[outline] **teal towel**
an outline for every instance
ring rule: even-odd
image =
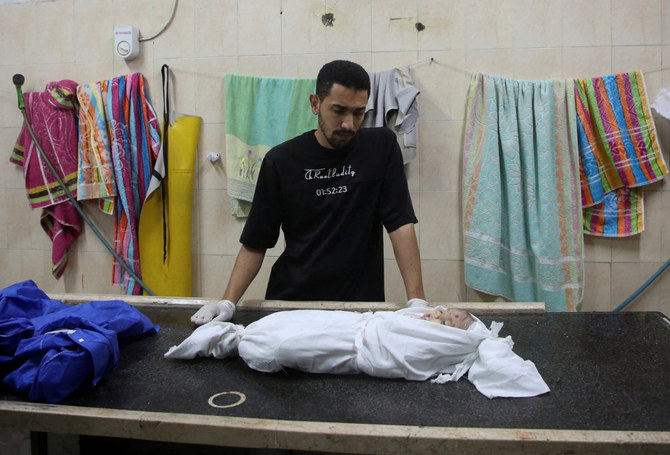
[[[309,95],[315,92],[316,79],[273,78],[225,74],[226,157],[228,193],[232,199],[232,211],[234,216],[247,217],[253,196],[260,167],[265,154],[273,147],[304,132],[317,128],[317,118],[311,111]]]
[[[513,301],[544,301],[549,311],[575,311],[581,305],[583,284],[583,246],[579,168],[575,114],[574,81],[522,81],[475,73],[471,82],[468,97],[464,151],[463,210],[464,253],[466,285],[482,292],[502,296]]]

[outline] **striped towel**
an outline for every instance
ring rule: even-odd
[[[99,208],[105,213],[112,214],[114,210],[114,203],[116,192],[107,119],[106,120],[104,101],[107,96],[108,80],[95,83],[80,85],[77,90],[77,96],[80,105],[79,116],[79,152],[78,175],[78,200],[97,199]]]
[[[643,228],[643,200],[641,191],[631,192],[631,188],[635,188],[662,180],[667,170],[658,142],[646,92],[643,76],[640,71],[595,78],[575,80],[575,90],[579,152],[581,161],[580,174],[584,212],[584,232],[596,236],[621,237],[640,233]],[[612,192],[617,193],[609,196],[605,207],[606,195]]]
[[[41,208],[40,224],[52,241],[52,273],[55,278],[60,278],[66,269],[69,250],[81,232],[81,218],[78,212],[40,154],[28,131],[27,126],[23,125],[12,154],[10,161],[22,167],[29,203],[32,208]],[[77,107],[76,93],[77,83],[69,80],[48,83],[45,91],[24,93],[26,114],[36,137],[48,160],[57,172],[59,177],[73,195],[77,194]]]
[[[315,79],[272,78],[225,74],[226,160],[228,183],[228,192],[232,200],[232,214],[237,217],[246,217],[250,208],[260,167],[265,154],[273,147],[306,131],[316,128],[317,118],[312,114],[308,96],[315,91]]]
[[[146,94],[144,77],[139,73],[113,78],[108,81],[108,91],[105,106],[106,115],[110,125],[112,160],[116,181],[118,196],[118,206],[115,229],[115,251],[136,273],[141,279],[138,239],[138,226],[140,214],[156,159],[160,150],[160,128],[154,111]],[[125,284],[127,294],[138,295],[142,293],[141,286],[125,273],[120,264],[115,261],[113,269],[113,283],[118,285]]]
[[[593,235],[607,237],[620,237],[622,233],[634,234],[643,231],[643,192],[640,187],[630,188],[623,187],[605,194],[603,202],[588,208],[584,209],[584,231]]]
[[[577,176],[579,167],[574,116],[574,87],[572,81],[522,81],[475,73],[471,81],[467,102],[463,179],[463,220],[465,275],[466,285],[479,291],[504,297],[513,301],[544,301],[549,311],[575,311],[581,303],[583,284],[583,241],[579,188]]]

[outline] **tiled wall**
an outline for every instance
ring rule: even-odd
[[[223,161],[212,164],[205,159],[209,152],[224,152],[223,74],[227,72],[262,76],[313,77],[323,63],[338,57],[358,61],[370,71],[382,71],[397,65],[412,65],[420,95],[419,157],[407,167],[408,178],[419,220],[418,230],[427,296],[433,302],[492,300],[464,286],[460,198],[463,125],[467,85],[472,70],[522,79],[540,79],[599,76],[642,68],[652,100],[663,86],[670,85],[670,56],[670,0],[180,0],[172,25],[156,39],[142,44],[140,58],[127,64],[113,54],[113,30],[115,25],[134,25],[145,37],[158,31],[168,18],[173,0],[61,0],[29,4],[0,5],[0,148],[6,157],[0,160],[0,282],[2,286],[31,277],[47,292],[120,293],[110,282],[111,258],[88,228],[78,242],[65,276],[58,282],[50,276],[50,243],[38,224],[39,213],[28,208],[20,170],[7,161],[22,122],[10,76],[20,72],[26,76],[25,91],[41,90],[48,81],[67,78],[86,83],[140,70],[149,79],[154,107],[160,113],[160,67],[167,63],[173,71],[173,105],[178,111],[203,117],[198,156],[193,217],[193,288],[195,296],[220,297],[233,264],[243,222],[230,216]],[[615,240],[586,238],[586,269],[585,310],[612,310],[651,276],[670,256],[670,216],[665,208],[670,201],[668,182],[653,185],[646,198],[646,231],[637,237]],[[670,277],[661,277],[629,309],[670,311],[665,298],[670,288]],[[387,301],[402,301],[406,297],[387,241]],[[266,260],[261,273],[245,297],[262,298],[269,268],[280,249],[273,249]],[[112,239],[114,225],[109,217],[89,211],[107,238]],[[657,122],[665,152],[670,149],[670,123],[660,117]],[[334,13],[333,26],[326,27],[321,20],[323,13]],[[417,21],[426,27],[417,32]]]

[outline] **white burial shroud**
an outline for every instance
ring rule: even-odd
[[[253,369],[270,373],[289,368],[315,373],[345,374],[362,373],[378,377],[401,378],[419,381],[431,379],[437,383],[456,381],[467,372],[467,378],[480,392],[489,398],[500,397],[528,397],[547,393],[549,389],[533,363],[518,356],[512,350],[513,342],[510,336],[503,338],[497,336],[503,324],[492,322],[490,330],[478,319],[466,330],[441,325],[420,318],[429,308],[404,308],[395,312],[385,311],[361,313],[349,311],[311,310],[295,310],[272,313],[244,327],[240,325],[227,322],[210,322],[198,328],[178,346],[173,346],[164,356],[170,359],[191,359],[197,356],[210,356],[222,358],[237,354]]]

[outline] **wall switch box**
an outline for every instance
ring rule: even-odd
[[[116,55],[125,60],[133,60],[140,54],[139,30],[131,26],[116,26],[114,32],[114,42]]]

